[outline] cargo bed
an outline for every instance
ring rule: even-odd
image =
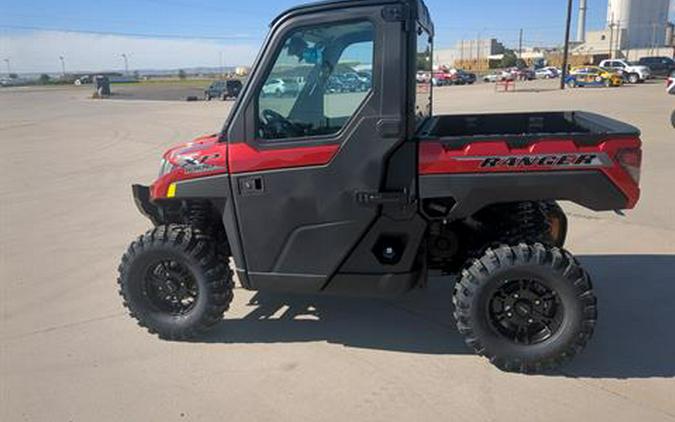
[[[586,143],[595,143],[608,137],[639,136],[640,132],[637,128],[619,121],[596,114],[587,112],[573,111],[569,112],[551,112],[451,115],[441,115],[432,117],[420,130],[418,134],[421,139],[429,139],[445,141],[460,144],[467,142],[487,141],[491,140],[510,141],[520,143],[544,138],[551,139],[561,138],[572,139],[581,144]]]

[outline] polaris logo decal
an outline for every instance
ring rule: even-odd
[[[503,168],[501,167],[514,168],[549,167],[604,167],[611,166],[612,162],[605,153],[573,153],[569,154],[524,155],[504,156],[462,157],[455,158],[460,161],[480,161],[480,168]]]
[[[225,168],[211,163],[207,163],[207,160],[211,160],[220,158],[220,154],[215,154],[211,155],[207,155],[196,157],[184,156],[179,159],[179,166],[183,168],[185,172],[191,174],[218,171],[225,170]]]

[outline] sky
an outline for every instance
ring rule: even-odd
[[[0,19],[0,73],[7,72],[7,58],[12,71],[22,73],[61,72],[62,59],[67,71],[124,70],[123,54],[128,56],[129,69],[174,69],[204,66],[209,67],[247,65],[251,64],[266,34],[269,22],[280,12],[307,0],[253,0],[245,1],[219,0],[98,0],[25,0],[3,2]],[[524,46],[561,44],[564,34],[566,0],[473,0],[426,0],[437,28],[436,48],[450,47],[462,39],[497,37],[509,47],[517,46],[519,29],[524,28]],[[588,29],[599,29],[604,26],[607,0],[589,0]]]

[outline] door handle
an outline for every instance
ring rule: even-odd
[[[242,196],[259,194],[264,193],[264,185],[262,176],[252,176],[250,177],[244,177],[239,179],[239,191]]]

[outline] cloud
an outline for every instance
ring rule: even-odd
[[[225,66],[247,65],[251,64],[259,47],[254,41],[234,39],[230,41],[216,41],[196,39],[178,39],[150,38],[116,35],[107,35],[54,31],[32,31],[3,34],[0,46],[0,56],[10,58],[13,71],[21,72],[58,72],[62,69],[58,56],[64,56],[68,72],[84,71],[115,70],[124,70],[123,52],[129,56],[129,69],[173,69],[202,66],[216,67],[220,65],[221,56]]]

